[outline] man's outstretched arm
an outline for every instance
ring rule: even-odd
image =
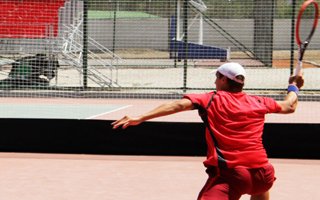
[[[124,129],[128,127],[128,126],[132,126],[137,125],[147,120],[155,118],[172,114],[179,112],[193,109],[193,103],[188,99],[183,99],[179,100],[163,104],[152,110],[146,113],[139,116],[135,117],[124,116],[124,117],[116,121],[111,124],[112,125],[114,129],[121,127]]]
[[[291,113],[295,112],[297,106],[298,100],[297,94],[293,92],[289,92],[283,101],[277,101],[277,102],[280,106],[282,111],[278,112],[284,114]]]

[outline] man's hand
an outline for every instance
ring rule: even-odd
[[[304,79],[302,75],[298,75],[294,76],[291,76],[289,79],[288,93],[283,101],[278,101],[276,102],[280,105],[281,109],[280,113],[284,113],[284,114],[288,113],[292,113],[296,110],[298,99],[298,95],[299,89],[303,86],[304,82]]]
[[[123,129],[127,128],[129,126],[133,126],[138,125],[143,122],[142,121],[139,117],[138,119],[138,117],[134,118],[127,116],[126,116],[122,118],[121,119],[116,121],[111,124],[113,127],[113,129],[115,129],[121,126],[122,126]]]
[[[289,84],[293,84],[296,85],[300,90],[301,86],[302,88],[304,84],[304,80],[303,76],[299,75],[295,75],[297,76],[291,76],[289,79]]]

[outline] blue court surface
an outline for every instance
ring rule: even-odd
[[[127,107],[127,105],[119,105],[109,104],[105,105],[89,104],[0,104],[0,118],[25,118],[40,119],[38,118],[45,119],[93,119],[102,115],[114,112]]]

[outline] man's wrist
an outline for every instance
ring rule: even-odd
[[[298,97],[299,92],[299,88],[297,86],[293,84],[289,84],[288,88],[287,89],[287,93],[294,92],[295,92]]]

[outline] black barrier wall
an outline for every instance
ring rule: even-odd
[[[151,122],[146,122],[138,126],[128,128],[124,130],[121,129],[113,130],[110,124],[113,121],[93,120],[29,119],[0,119],[1,132],[0,137],[0,151],[5,152],[23,152],[46,153],[69,153],[123,155],[156,155],[179,156],[205,156],[206,152],[206,146],[204,136],[204,127],[202,123]],[[274,124],[268,123],[265,125],[264,138],[264,144],[270,158],[291,158],[314,159],[320,159],[320,124]]]

